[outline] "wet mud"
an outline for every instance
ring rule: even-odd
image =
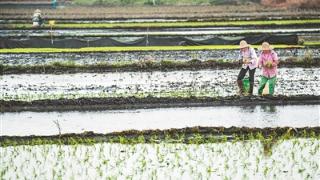
[[[37,111],[59,111],[82,110],[100,110],[123,109],[153,108],[166,107],[190,107],[213,106],[238,106],[261,105],[305,105],[320,104],[320,97],[311,95],[302,95],[298,96],[278,96],[268,97],[270,96],[262,97],[255,96],[249,97],[250,96],[244,97],[234,96],[226,97],[204,98],[191,97],[189,98],[160,98],[152,97],[140,98],[130,97],[126,98],[122,97],[116,98],[91,98],[69,99],[45,100],[37,100],[29,102],[23,101],[0,101],[1,112]]]

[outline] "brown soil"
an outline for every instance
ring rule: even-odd
[[[320,5],[318,0],[261,0],[261,3],[264,5],[272,7],[276,7],[293,8],[291,7],[300,8],[320,8]]]
[[[53,19],[57,20],[62,19],[68,19],[72,20],[81,19],[122,19],[145,18],[180,18],[192,20],[198,19],[225,20],[230,18],[235,19],[242,19],[247,20],[247,18],[258,19],[266,19],[274,17],[281,17],[289,19],[306,18],[318,17],[320,12],[315,9],[305,10],[293,9],[289,9],[281,7],[267,7],[259,5],[240,5],[238,6],[178,6],[162,6],[152,7],[148,6],[120,7],[69,7],[61,9],[42,9],[42,13],[46,19]],[[0,8],[0,19],[30,19],[33,13],[34,9],[20,8]]]
[[[130,97],[108,98],[89,98],[69,99],[47,100],[37,100],[29,102],[23,101],[6,101],[0,100],[0,104],[1,112],[35,111],[59,111],[82,110],[100,110],[123,109],[157,108],[174,107],[190,107],[213,106],[237,106],[260,105],[287,105],[310,104],[320,104],[320,97],[311,95],[303,95],[299,96],[284,96],[262,97],[253,96],[241,97],[237,96],[221,97],[217,97],[213,98],[209,97],[205,97],[201,98],[197,97],[190,97],[186,98],[178,97],[172,97],[160,98],[152,97],[140,98]]]

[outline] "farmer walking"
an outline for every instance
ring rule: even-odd
[[[250,81],[249,95],[252,95],[253,91],[254,83],[254,76],[257,65],[257,59],[258,59],[255,51],[253,47],[250,46],[246,41],[242,40],[240,43],[240,52],[239,56],[240,64],[242,64],[242,67],[239,73],[237,78],[237,82],[239,89],[239,95],[243,95],[244,91],[243,86],[243,80],[248,70],[249,72],[249,83]]]
[[[260,95],[262,95],[263,89],[264,89],[267,82],[269,82],[269,95],[273,95],[276,82],[277,69],[278,63],[279,63],[277,54],[273,49],[268,42],[264,42],[261,47],[262,51],[262,52],[259,58],[258,67],[261,68],[262,68],[262,75],[259,86],[258,93]]]

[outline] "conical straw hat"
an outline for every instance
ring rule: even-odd
[[[250,44],[248,44],[245,40],[241,40],[243,41],[240,41],[240,48],[239,46],[240,49],[245,48],[250,46]]]
[[[261,48],[261,50],[272,50],[273,49],[268,42],[263,42]]]

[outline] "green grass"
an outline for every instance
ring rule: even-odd
[[[303,45],[308,46],[320,46],[320,41],[308,41],[303,43],[305,44]]]
[[[148,46],[126,47],[97,47],[75,48],[22,48],[4,49],[0,49],[0,53],[75,53],[96,52],[119,52],[142,51],[182,51],[205,50],[232,50],[237,49],[240,47],[237,45],[207,45],[205,46]],[[278,49],[295,48],[303,48],[306,46],[296,45],[273,45],[273,47]],[[260,45],[253,45],[254,48],[260,48]]]
[[[279,26],[288,25],[297,25],[316,24],[320,24],[320,19],[308,19],[304,20],[267,20],[261,21],[263,20],[255,21],[235,21],[201,22],[150,22],[128,23],[84,23],[78,24],[80,23],[75,23],[59,24],[58,20],[54,28],[68,29],[66,28],[83,28],[87,29],[96,28],[144,28],[151,27],[156,28],[179,27],[205,27],[228,26],[260,26],[275,25]],[[3,27],[19,29],[32,28],[32,24],[4,24]],[[47,23],[43,28],[51,28]]]
[[[216,143],[231,141],[231,142],[254,140],[260,140],[265,145],[270,145],[270,143],[281,140],[286,140],[296,138],[309,138],[320,139],[318,128],[298,128],[298,134],[291,128],[274,128],[269,130],[256,128],[250,128],[242,127],[244,128],[233,127],[229,128],[217,127],[190,127],[192,128],[161,130],[147,130],[143,131],[131,130],[106,134],[95,134],[92,132],[86,132],[79,134],[65,134],[53,136],[13,137],[3,137],[0,141],[0,147],[23,145],[33,145],[56,144],[66,144],[70,145],[85,144],[92,144],[104,142],[125,144],[154,143],[178,143],[193,144]]]

